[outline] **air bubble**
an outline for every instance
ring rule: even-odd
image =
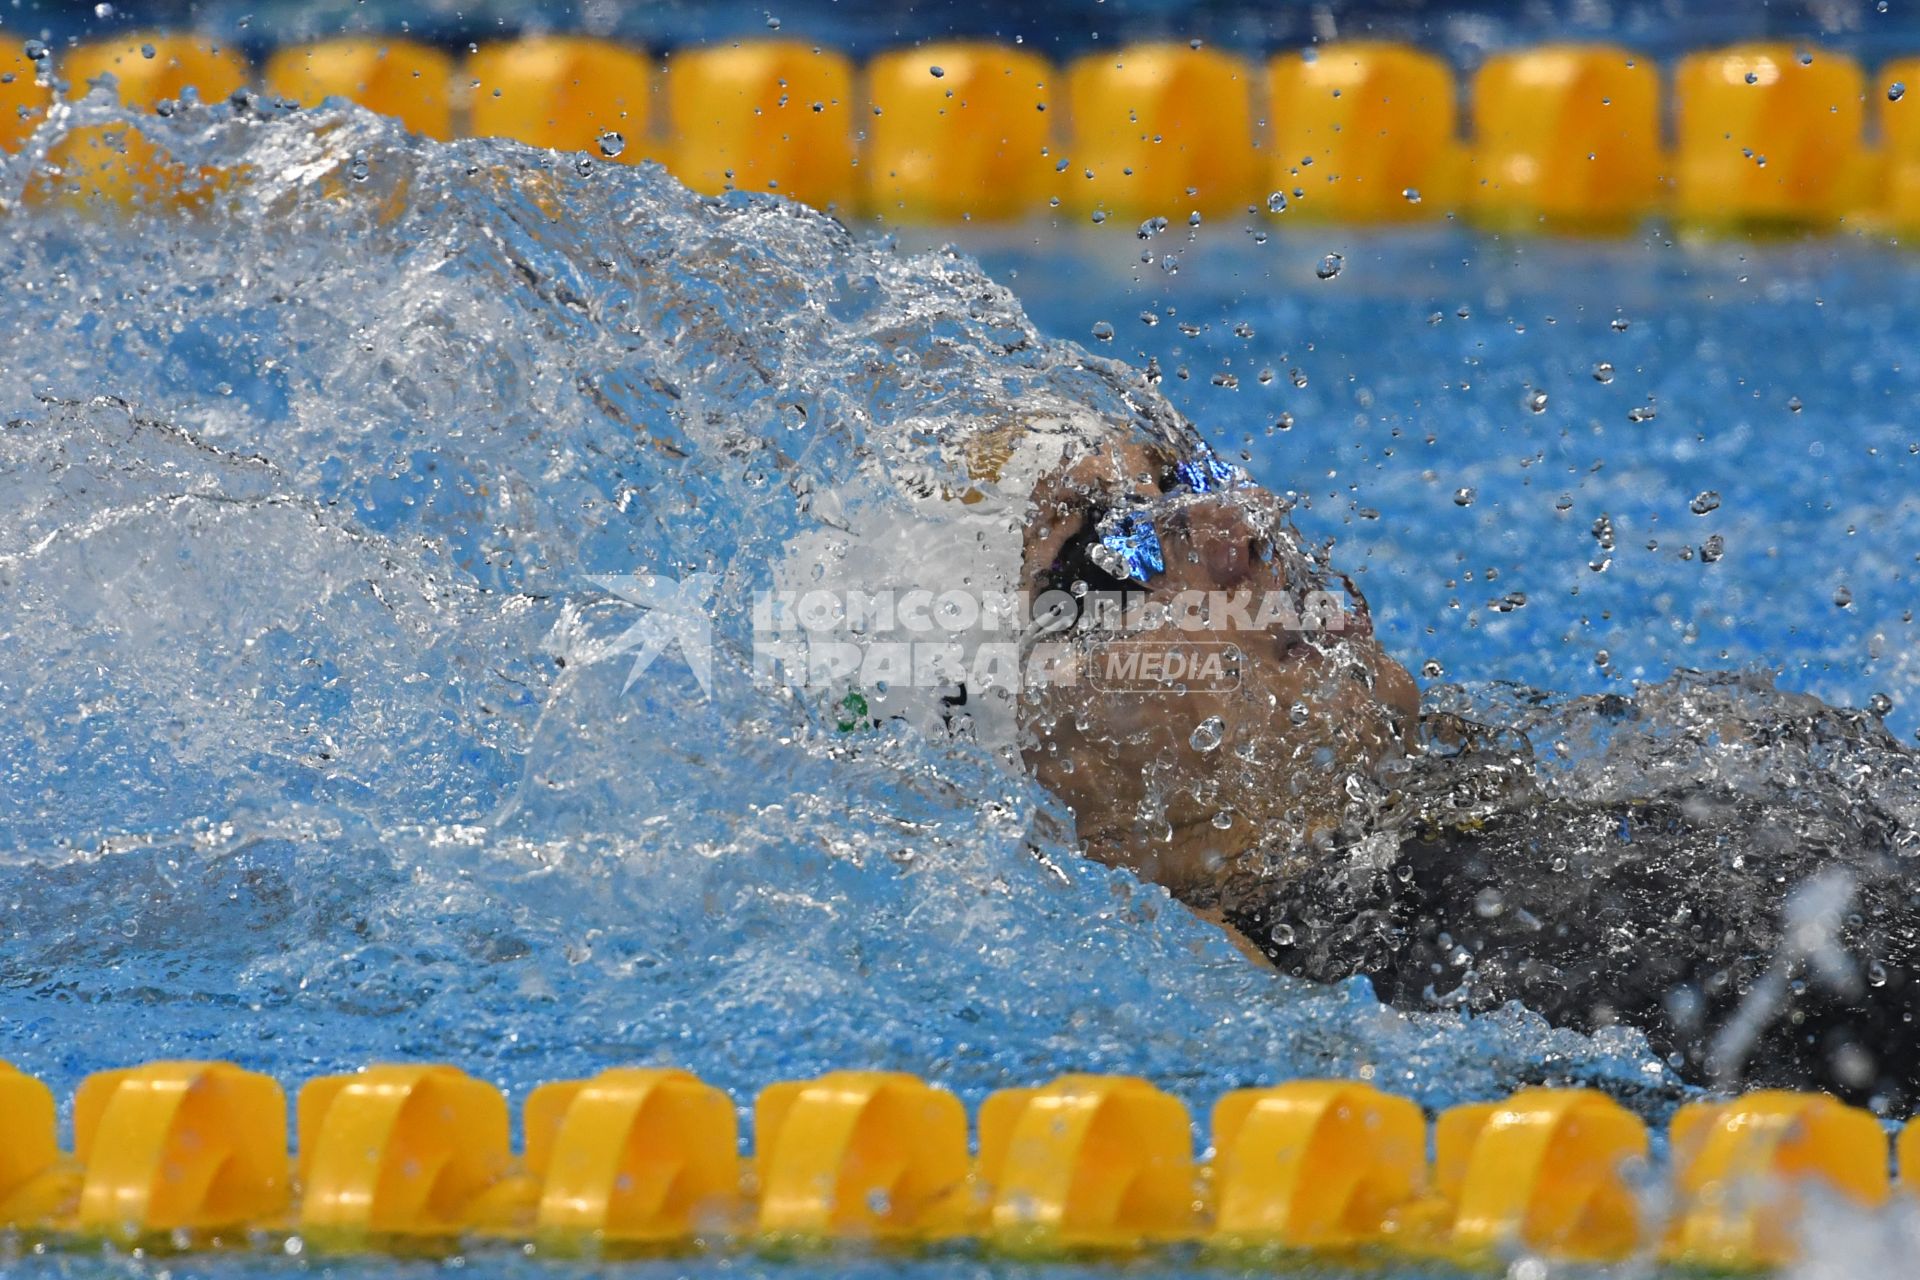
[[[608,158],[616,158],[624,152],[626,145],[626,141],[623,135],[617,131],[609,130],[600,134],[598,141],[598,147],[601,155]]]
[[[1115,328],[1110,322],[1100,321],[1093,325],[1091,331],[1093,338],[1103,342],[1109,342],[1115,337]]]
[[[1224,736],[1224,722],[1220,716],[1212,716],[1200,722],[1194,729],[1189,738],[1189,744],[1194,750],[1203,754],[1209,753],[1219,748]]]
[[[1337,253],[1331,253],[1324,255],[1316,268],[1316,276],[1323,281],[1333,279],[1340,275],[1344,267],[1344,255]]]
[[[1610,384],[1614,381],[1615,371],[1613,364],[1602,360],[1593,366],[1592,375],[1595,381],[1604,385]]]
[[[1460,487],[1454,492],[1453,499],[1455,505],[1465,508],[1472,505],[1477,496],[1476,490],[1470,487]]]
[[[1703,516],[1718,509],[1721,505],[1721,496],[1717,491],[1707,490],[1698,494],[1690,501],[1689,508],[1692,513],[1698,516]]]
[[[1279,191],[1275,191],[1268,196],[1266,206],[1269,213],[1277,214],[1286,211],[1288,204],[1285,194]]]
[[[1903,82],[1893,82],[1888,86],[1886,95],[1889,102],[1900,102],[1905,95],[1907,89]]]

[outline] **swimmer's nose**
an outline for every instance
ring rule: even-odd
[[[1192,507],[1186,515],[1192,545],[1209,580],[1224,588],[1238,587],[1253,577],[1257,559],[1255,550],[1260,534],[1243,510],[1230,504],[1208,503]]]

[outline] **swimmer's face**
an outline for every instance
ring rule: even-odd
[[[1095,858],[1127,866],[1187,897],[1204,897],[1238,856],[1263,840],[1293,841],[1335,824],[1352,776],[1368,776],[1399,751],[1415,717],[1418,690],[1406,670],[1380,650],[1361,600],[1329,582],[1301,555],[1283,504],[1268,491],[1244,484],[1222,493],[1154,503],[1154,522],[1165,570],[1125,584],[1144,598],[1144,625],[1101,636],[1078,635],[1053,647],[1060,678],[1028,687],[1022,702],[1023,755],[1038,780],[1074,811],[1078,834]],[[1104,502],[1159,495],[1156,461],[1138,449],[1104,452],[1042,485],[1027,540],[1026,585],[1033,592],[1058,584],[1063,553],[1087,544],[1087,523]],[[1121,646],[1203,659],[1229,645],[1240,654],[1226,680],[1204,677],[1167,689],[1117,677],[1113,654]],[[1196,633],[1192,606],[1236,595],[1283,602],[1264,628],[1225,616]]]

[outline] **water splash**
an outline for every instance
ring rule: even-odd
[[[1475,1019],[1383,1011],[1361,984],[1308,988],[1255,971],[1158,889],[1076,858],[1059,808],[980,751],[886,725],[850,744],[825,706],[744,680],[750,588],[785,546],[967,474],[939,423],[1057,412],[1145,439],[1187,440],[1189,429],[1137,373],[1036,333],[1013,297],[952,252],[907,255],[859,242],[830,220],[764,196],[698,200],[651,167],[595,166],[496,142],[425,143],[353,108],[281,115],[223,104],[137,125],[189,167],[230,171],[195,210],[16,209],[0,225],[0,267],[21,301],[0,322],[0,573],[5,575],[0,894],[17,926],[0,957],[10,1055],[66,1085],[81,1071],[137,1058],[226,1053],[293,1079],[386,1056],[452,1057],[514,1089],[619,1062],[678,1061],[735,1090],[853,1063],[915,1069],[973,1096],[1070,1068],[1144,1072],[1200,1103],[1232,1085],[1304,1074],[1359,1074],[1432,1103],[1493,1094],[1524,1080],[1577,1078],[1660,1092],[1672,1083],[1631,1032],[1581,1038],[1513,1008]],[[604,640],[634,618],[595,578],[638,573],[716,578],[714,697],[668,654],[623,693],[628,664],[567,662],[554,628]],[[63,128],[129,124],[116,107],[89,98],[0,171],[10,202],[42,181]]]

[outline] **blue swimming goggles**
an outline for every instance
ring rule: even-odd
[[[1112,511],[1097,521],[1098,539],[1121,578],[1145,583],[1165,569],[1164,552],[1152,517],[1138,511]],[[1223,462],[1204,445],[1190,458],[1176,463],[1171,477],[1172,483],[1167,496],[1210,494],[1238,485],[1247,478],[1241,469]]]

